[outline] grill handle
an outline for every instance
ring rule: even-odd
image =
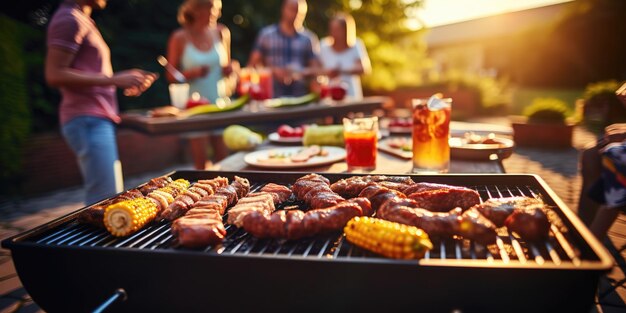
[[[105,311],[107,309],[113,304],[117,302],[122,302],[126,300],[127,300],[127,295],[126,291],[122,288],[118,288],[118,290],[117,288],[112,296],[111,296],[101,304],[95,309],[91,312],[94,313],[101,313]]]

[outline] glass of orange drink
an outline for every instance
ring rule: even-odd
[[[432,99],[412,99],[413,108],[412,115],[413,127],[412,131],[413,173],[444,173],[448,171],[450,159],[450,148],[449,144],[450,130],[450,120],[452,99],[431,98]]]

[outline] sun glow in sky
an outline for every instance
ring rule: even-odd
[[[415,12],[406,12],[411,16],[416,16],[424,22],[427,27],[431,27],[463,21],[493,15],[559,3],[572,1],[570,0],[425,0],[423,7]],[[409,27],[413,29],[421,28],[418,20],[413,20],[409,22]]]

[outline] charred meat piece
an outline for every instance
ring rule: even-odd
[[[167,176],[163,176],[161,177],[157,177],[152,179],[144,185],[139,188],[139,191],[145,196],[157,189],[160,188],[167,186],[168,184],[172,182],[171,178]]]
[[[371,210],[370,205],[368,200],[363,198],[357,198],[345,201],[331,207],[311,210],[306,212],[299,210],[280,211],[270,214],[266,212],[259,211],[255,211],[245,215],[242,220],[243,228],[252,235],[259,238],[284,238],[289,240],[293,240],[325,233],[341,230],[351,218],[362,215],[364,209]]]
[[[107,207],[112,204],[127,200],[143,197],[143,194],[139,190],[135,189],[131,189],[113,198],[96,205],[90,207],[80,213],[77,218],[80,223],[90,224],[97,227],[104,228],[104,214]]]
[[[401,191],[407,187],[414,184],[414,182],[410,177],[398,176],[372,175],[365,176],[355,176],[337,181],[330,186],[332,190],[343,197],[348,198],[357,197],[362,190],[368,185],[373,182],[378,183],[388,188]]]
[[[219,215],[215,213],[205,213],[203,214],[197,214],[187,215],[174,221],[172,224],[172,231],[175,235],[180,246],[191,248],[198,248],[217,244],[222,242],[226,234],[226,231]]]
[[[210,180],[203,180],[194,184],[189,188],[179,195],[163,210],[159,214],[158,219],[165,219],[171,221],[184,215],[191,208],[204,199],[208,199],[210,196],[215,194],[220,188],[224,188],[228,183],[228,179],[224,177],[218,177]]]
[[[245,215],[251,212],[255,211],[266,212],[270,213],[275,211],[275,206],[273,200],[274,199],[270,193],[264,192],[259,192],[255,193],[251,193],[246,197],[241,199],[234,207],[229,210],[228,219],[227,223],[234,225],[241,228],[242,223],[241,218]]]
[[[281,185],[273,183],[269,183],[265,185],[259,190],[262,192],[267,192],[271,194],[272,195],[274,204],[278,204],[286,201],[291,197],[292,193],[291,189],[283,185]]]
[[[464,210],[466,210],[475,205],[480,203],[480,195],[474,190],[465,187],[427,183],[416,183],[403,190],[403,193],[417,202],[419,207],[429,210],[439,212],[446,212],[458,207]]]
[[[285,201],[291,197],[292,192],[288,187],[281,185],[270,183],[261,188],[260,192],[253,193],[242,199],[232,208],[229,211],[228,223],[240,227],[242,226],[242,220],[243,216],[251,212],[256,211],[263,212],[268,214],[275,211],[277,205]]]
[[[430,236],[435,237],[450,238],[454,236],[460,236],[484,244],[490,244],[496,241],[497,235],[494,226],[487,220],[471,214],[463,214],[461,208],[456,208],[447,212],[434,212],[421,208],[415,200],[406,197],[405,195],[398,192],[376,184],[371,184],[364,189],[359,195],[369,198],[378,217],[387,220],[418,227],[424,230]]]
[[[186,215],[175,220],[172,224],[172,232],[180,246],[191,248],[198,248],[221,243],[226,235],[226,231],[222,221],[222,215],[227,207],[231,205],[240,198],[244,200],[250,189],[250,185],[247,179],[235,176],[233,182],[227,186],[217,188],[214,194],[210,195],[195,203],[191,209],[186,211]],[[206,205],[197,205],[204,200]]]
[[[320,175],[312,173],[299,178],[296,181],[292,187],[293,192],[299,200],[303,200],[312,209],[331,207],[341,202],[345,201],[345,199],[333,191],[331,190],[329,180],[326,178]]]
[[[525,240],[530,241],[539,241],[548,238],[551,225],[546,215],[542,209],[535,206],[536,207],[516,208],[510,216],[506,219],[505,224],[509,230],[516,233]]]
[[[529,197],[508,197],[504,198],[495,198],[489,199],[482,203],[475,206],[476,209],[483,215],[494,223],[497,227],[501,227],[505,225],[505,221],[513,212],[517,208],[532,206],[537,205],[543,206],[545,204],[541,200]]]

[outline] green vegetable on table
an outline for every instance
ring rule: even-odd
[[[249,99],[249,95],[244,95],[234,100],[229,99],[231,98],[221,98],[217,100],[217,104],[211,104],[199,105],[186,110],[182,111],[180,115],[182,117],[188,117],[203,114],[226,112],[235,110],[240,109],[247,103]]]
[[[265,102],[265,106],[273,108],[295,106],[307,104],[314,101],[318,99],[318,94],[314,93],[310,93],[305,95],[297,97],[285,97],[270,99]]]
[[[344,147],[343,125],[327,125],[325,126],[311,126],[306,129],[303,136],[303,143],[305,146],[314,145],[339,146]]]

